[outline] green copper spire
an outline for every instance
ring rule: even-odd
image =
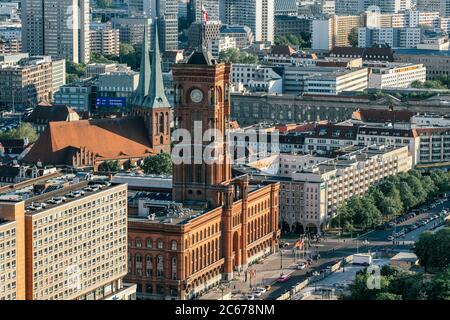
[[[165,94],[162,72],[161,63],[161,56],[159,44],[158,21],[156,18],[154,21],[155,28],[154,47],[152,59],[151,70],[150,84],[147,97],[144,102],[144,107],[149,108],[164,108],[171,107]]]
[[[151,68],[150,64],[149,49],[150,45],[149,44],[148,30],[149,26],[146,18],[144,26],[144,35],[142,47],[142,54],[140,66],[140,74],[138,87],[133,96],[132,101],[131,99],[133,105],[142,106],[146,97],[148,93],[150,82],[150,72]]]

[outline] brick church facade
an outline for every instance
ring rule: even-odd
[[[217,64],[208,53],[199,51],[193,53],[186,63],[173,65],[173,71],[175,92],[174,121],[176,129],[184,129],[192,133],[197,129],[204,133],[209,129],[215,129],[218,134],[212,139],[203,142],[201,151],[205,151],[208,145],[213,146],[212,154],[223,161],[195,163],[192,152],[190,161],[174,164],[172,201],[164,202],[150,199],[142,200],[140,207],[144,213],[137,216],[129,216],[129,271],[126,281],[138,284],[137,291],[138,299],[193,299],[222,282],[232,280],[234,272],[247,270],[248,266],[261,258],[277,251],[280,233],[278,219],[279,183],[253,183],[247,175],[233,177],[229,157],[226,151],[227,138],[224,130],[229,127],[230,107],[230,64]],[[176,141],[173,153],[178,153],[186,143],[174,136]],[[164,206],[171,207],[170,211],[163,211]]]

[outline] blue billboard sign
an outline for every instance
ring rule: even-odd
[[[100,97],[96,99],[96,106],[99,107],[125,107],[126,105],[126,98],[114,98],[104,97]]]

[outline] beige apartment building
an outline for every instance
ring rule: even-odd
[[[283,209],[282,201],[279,214],[283,215],[283,211],[288,215],[293,213],[304,230],[320,230],[326,227],[327,223],[335,216],[339,207],[352,196],[362,196],[371,186],[384,178],[412,169],[412,159],[406,146],[398,148],[380,145],[367,147],[355,146],[345,148],[346,154],[337,158],[326,161],[292,174],[292,184],[289,191],[292,199],[299,199],[299,211],[294,204]],[[279,198],[283,199],[282,193]],[[283,190],[288,193],[287,189]]]
[[[39,103],[45,101],[51,101],[54,92],[61,86],[65,84],[65,60],[61,60],[53,59],[48,56],[41,56],[37,57],[26,58],[12,64],[6,63],[0,64],[0,105],[7,106],[34,106]]]
[[[0,300],[25,300],[25,268],[24,264],[25,252],[24,221],[24,210],[16,210],[14,203],[10,206],[6,207],[0,206]]]
[[[127,273],[127,186],[123,184],[100,183],[68,181],[60,177],[51,182],[31,184],[33,190],[44,188],[45,193],[36,192],[24,201],[21,195],[23,191],[1,195],[0,201],[0,213],[3,223],[0,222],[0,233],[0,253],[8,254],[9,260],[1,260],[0,278],[10,279],[0,286],[0,297],[7,299],[50,300],[134,300],[136,285],[124,285],[123,279]],[[12,247],[11,240],[14,240],[16,248]],[[10,274],[15,271],[15,278]]]
[[[120,33],[119,29],[113,29],[110,22],[107,23],[95,25],[95,27],[91,27],[90,34],[90,49],[92,53],[107,55],[115,56],[119,56],[120,52]]]

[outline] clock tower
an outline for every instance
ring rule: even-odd
[[[170,127],[170,105],[165,93],[161,65],[161,57],[159,43],[159,34],[156,22],[155,27],[154,47],[151,65],[149,54],[149,39],[147,31],[148,25],[146,24],[144,28],[144,38],[140,68],[140,74],[138,87],[131,99],[131,107],[133,115],[141,117],[144,121],[147,132],[152,148],[155,153],[170,153],[171,146]]]
[[[173,196],[175,201],[182,202],[194,207],[211,208],[220,206],[223,202],[222,196],[224,186],[231,178],[231,167],[227,147],[226,133],[230,115],[230,102],[229,95],[231,64],[217,63],[211,56],[209,52],[199,50],[193,53],[185,63],[173,65],[173,77],[175,93],[174,110],[175,131],[180,133],[174,135],[175,146],[173,152],[173,157],[183,159],[174,163],[173,172]],[[180,132],[190,133],[189,141],[184,140],[188,138]]]

